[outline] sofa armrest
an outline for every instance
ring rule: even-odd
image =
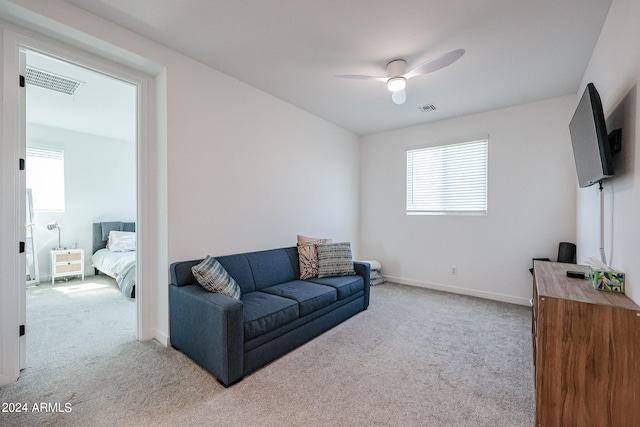
[[[227,386],[241,379],[243,375],[243,355],[244,341],[243,318],[243,305],[242,301],[217,293],[208,292],[199,285],[176,286],[172,283],[169,287],[169,301],[170,341],[172,346],[180,350],[216,377],[218,381]]]
[[[368,307],[370,298],[370,264],[365,262],[355,261],[353,263],[356,274],[362,276],[364,281],[364,305],[363,309],[366,309]]]

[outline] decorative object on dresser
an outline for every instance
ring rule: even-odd
[[[534,265],[532,334],[536,405],[536,427],[564,426],[640,426],[640,406],[637,401],[640,396],[640,307],[623,294],[596,290],[586,279],[567,277],[567,270],[589,272],[588,267],[571,264],[535,261]]]
[[[84,281],[84,249],[53,249],[49,252],[51,253],[51,282],[53,285],[56,278],[80,275]]]
[[[129,298],[135,298],[136,266],[136,237],[135,233],[136,227],[134,222],[111,221],[105,222],[93,223],[92,228],[93,242],[91,262],[96,274],[100,271],[115,279],[122,293]]]

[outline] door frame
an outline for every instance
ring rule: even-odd
[[[132,69],[124,65],[47,38],[25,34],[7,27],[2,29],[2,105],[0,153],[0,194],[2,201],[0,212],[0,259],[0,318],[1,322],[0,386],[18,380],[20,368],[20,343],[19,332],[21,316],[26,307],[26,276],[19,272],[24,271],[25,255],[18,253],[19,242],[24,241],[24,227],[25,185],[24,172],[18,172],[19,159],[25,156],[24,120],[19,113],[24,108],[19,84],[20,50],[34,51],[109,75],[137,86],[137,140],[136,144],[137,182],[136,222],[137,236],[137,260],[136,297],[137,313],[136,338],[140,340],[157,339],[163,345],[168,345],[168,337],[162,331],[167,329],[157,325],[158,279],[165,279],[158,272],[166,268],[166,254],[159,243],[166,234],[166,194],[161,193],[166,175],[166,144],[159,144],[156,99],[156,77]]]

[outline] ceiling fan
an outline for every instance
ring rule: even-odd
[[[436,71],[445,67],[451,64],[457,60],[465,53],[465,49],[459,49],[434,57],[408,71],[406,69],[407,64],[405,60],[401,59],[393,60],[387,64],[387,77],[378,77],[362,75],[335,75],[337,77],[353,79],[370,80],[378,81],[387,83],[387,87],[392,93],[392,99],[395,104],[402,105],[406,100],[406,81],[411,78]]]

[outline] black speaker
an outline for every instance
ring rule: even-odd
[[[559,247],[558,253],[557,262],[568,263],[576,263],[576,245],[572,243],[566,242],[560,242]]]

